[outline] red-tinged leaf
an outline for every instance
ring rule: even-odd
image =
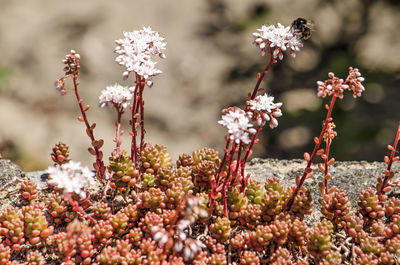
[[[328,164],[327,162],[328,166],[330,166],[334,164],[335,160],[336,159],[332,158],[328,161]]]
[[[258,92],[261,92],[265,90],[265,88],[260,88],[259,87]]]
[[[389,162],[389,157],[388,156],[384,156],[384,161],[387,165]]]
[[[259,79],[261,77],[261,73],[258,72],[257,75],[257,79]]]
[[[251,98],[251,93],[248,93],[247,95],[250,100]]]
[[[96,126],[96,123],[93,123],[90,127],[91,130],[93,131]]]
[[[326,154],[322,153],[321,158],[325,160],[327,159],[327,158]],[[318,154],[318,153],[317,152],[317,154]]]
[[[139,113],[137,113],[133,116],[136,120],[139,116]]]
[[[133,132],[129,132],[130,137],[131,136],[134,136],[134,133]]]
[[[382,184],[383,182],[381,177],[378,177],[377,180],[378,184]]]
[[[332,174],[328,173],[325,175],[325,179],[329,181],[331,179],[331,175]]]
[[[104,141],[105,140],[101,139],[97,141],[97,146],[99,149],[103,146],[104,142]]]
[[[308,162],[310,159],[310,154],[307,152],[305,152],[303,156],[306,161]]]
[[[389,176],[390,172],[389,170],[385,170],[384,173],[385,176]]]
[[[314,171],[310,168],[308,167],[305,169],[305,173],[308,174],[312,173]]]
[[[95,150],[91,147],[88,148],[89,153],[93,155],[94,156],[96,156],[96,154]]]
[[[92,131],[90,129],[86,129],[86,132],[89,137],[93,136],[92,135]]]
[[[327,104],[325,104],[325,107],[328,111],[329,109],[329,105]]]
[[[84,122],[84,119],[80,116],[77,117],[78,121],[83,122]]]
[[[319,143],[319,139],[316,137],[315,136],[314,141],[317,145]]]
[[[121,130],[120,132],[120,136],[122,136],[124,134],[124,130]]]
[[[392,151],[393,150],[393,146],[389,145],[388,144],[387,148]]]
[[[322,193],[320,194],[325,194],[325,187],[323,183],[321,182],[318,183],[318,184],[320,192]]]
[[[318,163],[318,168],[320,171],[320,172],[324,173],[325,171],[324,166],[320,163]]]
[[[399,161],[399,156],[396,156],[393,158],[393,162]]]
[[[254,143],[258,143],[259,141],[258,137],[257,139],[255,139]]]
[[[388,187],[385,187],[382,191],[386,193],[391,191],[391,187],[390,186],[386,186]]]
[[[99,157],[98,157],[101,161],[103,158],[103,152],[101,151],[99,151]]]
[[[93,167],[95,170],[96,171],[100,170],[99,169],[98,165],[96,164],[98,163],[93,163]]]
[[[317,150],[316,154],[322,156],[324,153],[324,149],[322,148],[318,150]],[[327,157],[323,158],[323,159],[327,159],[325,158]]]
[[[390,179],[394,177],[394,172],[390,172],[388,178],[389,176],[389,180]]]
[[[90,105],[86,105],[84,108],[84,110],[85,112],[89,110],[90,109]]]
[[[77,102],[80,104],[82,104],[83,100],[81,99]]]
[[[300,176],[296,176],[295,182],[297,186],[300,184]]]

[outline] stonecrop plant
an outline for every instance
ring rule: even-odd
[[[388,196],[392,186],[400,187],[400,180],[394,178],[392,163],[400,159],[396,154],[400,131],[399,125],[393,146],[389,145],[390,156],[383,157],[388,169],[377,178],[377,186],[360,192],[358,207],[351,207],[346,191],[328,184],[332,176],[328,169],[336,160],[328,154],[334,138],[337,134],[332,113],[336,100],[344,98],[346,89],[356,98],[362,96],[364,79],[357,68],[350,67],[347,77],[342,79],[329,72],[327,81],[317,81],[317,96],[330,99],[320,135],[314,139],[315,146],[311,153],[303,153],[307,164],[302,176],[297,177],[294,186],[285,187],[278,178],[266,175],[263,184],[253,180],[244,169],[263,127],[277,128],[282,104],[266,93],[262,94],[261,83],[271,67],[282,59],[287,51],[293,58],[303,45],[303,38],[297,28],[279,25],[263,26],[252,36],[261,55],[268,57],[264,70],[257,74],[255,86],[248,94],[243,108],[233,106],[223,110],[219,124],[227,128],[226,145],[222,158],[213,148],[204,148],[180,155],[174,165],[164,146],[145,142],[144,91],[153,85],[153,77],[162,73],[156,66],[155,57],[165,58],[166,41],[149,27],[124,34],[124,38],[116,41],[116,62],[125,68],[123,79],[132,80],[132,87],[112,84],[100,93],[99,104],[101,108],[109,107],[116,111],[114,148],[107,162],[101,149],[105,141],[95,137],[94,130],[97,124],[89,122],[87,114],[90,108],[79,96],[80,55],[73,50],[63,59],[65,75],[56,81],[56,87],[64,96],[67,92],[66,79],[72,79],[74,93],[81,113],[78,117],[90,139],[89,153],[95,157],[92,170],[72,160],[68,145],[61,142],[55,144],[51,154],[54,165],[48,168],[47,188],[39,192],[37,184],[31,180],[25,180],[21,185],[19,198],[15,203],[4,208],[0,215],[0,265],[23,264],[94,264],[98,265],[169,264],[173,265],[184,264],[205,265],[228,264],[252,265],[261,264],[287,265],[398,264],[397,257],[400,253],[400,199]],[[303,186],[305,180],[314,176],[311,166],[317,155],[324,161],[317,166],[324,176],[317,188],[321,193],[320,207],[321,219],[310,228],[303,219],[312,212],[313,201],[309,190]],[[130,112],[130,150],[124,150],[121,146],[124,133],[121,129],[121,119],[127,108]]]

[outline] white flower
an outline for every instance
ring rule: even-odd
[[[161,58],[165,58],[165,54],[161,52],[166,48],[166,43],[162,37],[160,36],[158,32],[154,31],[149,27],[145,27],[141,30],[136,30],[132,32],[124,32],[124,39],[117,40],[115,41],[118,46],[114,49],[118,55],[116,59],[116,62],[123,66],[125,66],[127,71],[123,73],[125,79],[128,77],[130,72],[134,72],[142,76],[147,80],[152,80],[150,78],[163,72],[155,67],[156,63],[152,61],[152,56],[158,55]]]
[[[253,33],[254,41],[253,41],[258,47],[259,52],[264,56],[270,48],[274,51],[272,53],[274,58],[283,59],[283,51],[290,50],[290,55],[295,57],[295,52],[299,51],[303,45],[301,40],[298,36],[294,35],[290,27],[286,27],[278,23],[278,26],[273,25],[267,26],[263,25],[256,33]]]
[[[74,193],[78,195],[82,198],[86,198],[86,192],[84,191],[84,187],[94,184],[93,176],[96,175],[86,167],[82,167],[79,162],[70,161],[68,163],[47,168],[47,173],[49,174],[49,178],[48,183],[55,186],[60,189],[62,189],[64,194],[69,193]]]
[[[102,108],[108,106],[113,107],[113,106],[125,108],[128,106],[129,102],[132,98],[132,94],[134,91],[134,87],[130,87],[130,88],[122,86],[116,83],[115,84],[111,86],[107,86],[105,90],[102,91],[100,96],[99,99],[99,106]]]
[[[238,144],[241,142],[248,144],[250,143],[249,133],[255,133],[255,129],[250,127],[254,126],[250,122],[249,118],[246,113],[246,112],[238,108],[232,109],[224,110],[225,115],[222,115],[222,120],[218,121],[218,123],[227,127],[229,135],[230,135],[230,139],[234,141]]]
[[[274,97],[265,94],[257,96],[254,100],[247,101],[247,106],[250,110],[252,114],[251,119],[256,122],[259,126],[264,124],[267,121],[269,121],[269,125],[272,129],[278,126],[278,122],[275,118],[282,116],[282,113],[280,109],[283,103],[274,103]]]

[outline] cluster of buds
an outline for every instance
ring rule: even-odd
[[[66,77],[73,76],[77,77],[79,76],[80,62],[80,54],[76,53],[76,51],[71,49],[70,54],[67,54],[65,59],[62,60],[62,63],[66,65],[64,68],[65,76],[57,80],[56,79],[55,85],[62,95],[66,94],[65,81]]]
[[[350,67],[348,76],[347,76],[346,80],[341,79],[335,76],[335,74],[331,72],[328,75],[329,79],[323,82],[319,81],[317,82],[318,86],[318,96],[324,98],[327,96],[331,96],[333,95],[338,98],[343,99],[343,93],[345,90],[349,90],[353,92],[353,98],[360,97],[362,92],[366,89],[364,87],[361,83],[365,80],[364,79],[358,69]]]

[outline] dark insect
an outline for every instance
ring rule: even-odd
[[[311,36],[312,25],[306,19],[302,18],[298,18],[292,22],[291,29],[294,35],[298,36],[300,38],[305,40],[310,38]]]

